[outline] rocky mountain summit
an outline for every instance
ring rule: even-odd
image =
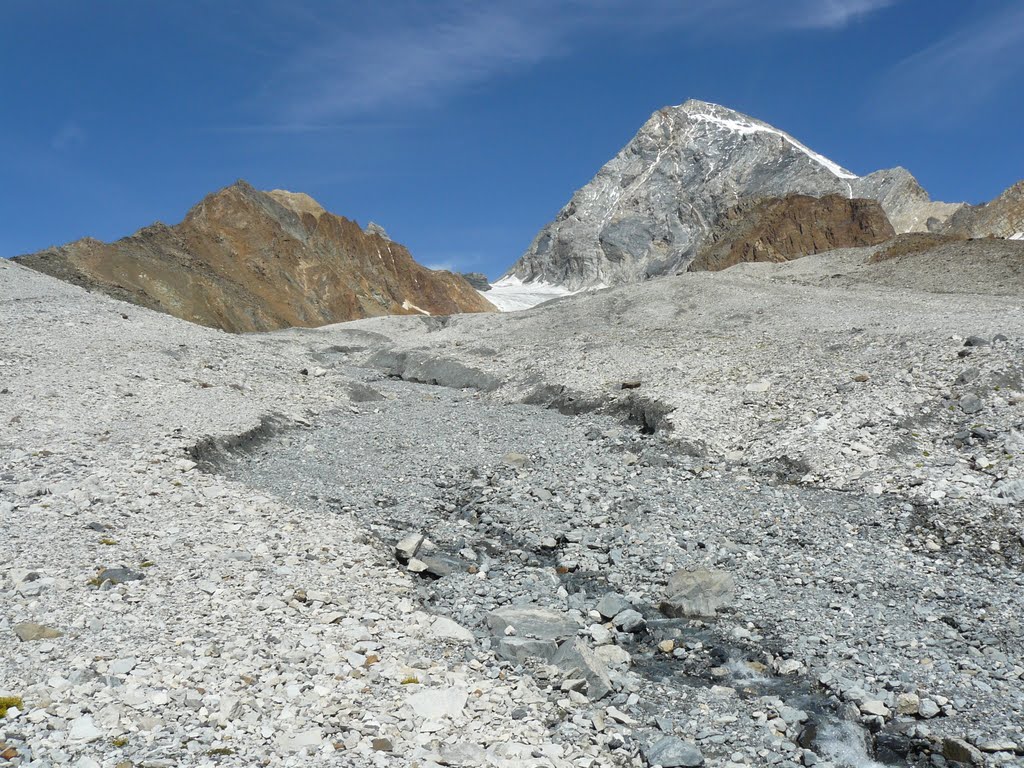
[[[557,285],[573,290],[635,281],[684,271],[698,254],[724,213],[745,201],[799,194],[817,197],[828,195],[878,200],[896,232],[922,231],[942,225],[961,205],[933,202],[909,172],[899,167],[860,177],[801,144],[793,137],[761,121],[714,104],[692,100],[680,106],[661,109],[652,116],[633,139],[583,187],[541,232],[507,275],[522,281]]]
[[[281,190],[262,192],[241,181],[203,199],[175,227],[156,223],[111,244],[89,238],[14,259],[23,265],[102,293],[203,325],[234,332],[263,331],[292,326],[317,326],[346,320],[390,314],[446,314],[495,310],[463,278],[448,272],[430,270],[416,263],[405,247],[390,240],[382,228],[372,223],[364,231],[354,222],[328,212],[309,195]]]

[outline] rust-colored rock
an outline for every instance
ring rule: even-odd
[[[908,233],[899,235],[879,249],[868,259],[868,263],[874,264],[892,259],[924,253],[951,244],[963,243],[966,238],[932,233]]]
[[[266,331],[293,326],[315,326],[384,314],[447,314],[494,311],[494,307],[461,277],[449,272],[430,270],[416,263],[406,248],[388,239],[379,228],[363,230],[354,222],[327,212],[308,195],[280,191],[262,192],[241,181],[203,199],[175,227],[157,223],[111,244],[89,238],[14,259],[23,265],[102,293],[200,324],[233,332]]]
[[[689,267],[689,271],[720,270],[745,262],[782,262],[833,249],[874,245],[884,242],[896,234],[878,201],[863,199],[848,199],[838,195],[827,195],[819,198],[805,195],[790,195],[782,198],[767,198],[737,204],[725,212],[712,233],[712,241],[703,248]]]

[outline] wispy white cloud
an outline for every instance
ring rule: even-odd
[[[896,4],[897,0],[811,0],[800,4],[786,16],[788,25],[798,28],[815,29],[838,29],[880,10]]]
[[[434,262],[426,265],[428,269],[455,272],[459,271],[459,267],[452,261],[444,261],[440,262]]]
[[[317,19],[318,33],[302,42],[271,85],[268,100],[280,105],[274,122],[266,130],[295,133],[308,132],[346,120],[441,103],[456,94],[551,59],[565,56],[596,36],[657,34],[674,30],[681,35],[699,38],[740,34],[802,34],[838,29],[902,0],[754,0],[564,0],[492,0],[484,4],[463,0],[439,0],[428,7],[410,0],[380,2],[361,15]]]
[[[343,116],[370,114],[387,107],[402,106],[413,107],[434,104],[458,90],[532,64],[555,55],[555,43],[561,32],[557,27],[534,26],[531,12],[498,4],[440,11],[438,19],[373,30],[345,30],[301,53],[289,66],[287,79],[294,91],[287,108],[288,122],[301,125],[318,124]]]
[[[51,139],[50,144],[51,148],[56,151],[61,152],[81,144],[85,142],[86,134],[78,122],[74,120],[68,120],[57,130]]]
[[[996,10],[899,62],[888,74],[880,102],[888,117],[893,113],[914,116],[924,113],[935,123],[948,123],[972,116],[970,110],[1003,93],[1020,93],[1020,84],[1024,75],[1024,0],[1011,0],[998,5]]]

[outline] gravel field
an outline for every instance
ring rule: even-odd
[[[4,570],[0,584],[0,766],[154,766],[272,765],[495,766],[1024,765],[1024,459],[1024,313],[997,260],[972,260],[969,280],[915,282],[913,260],[872,272],[860,251],[664,280],[562,299],[520,314],[451,318],[392,318],[253,336],[229,336],[95,295],[0,261],[0,511]]]

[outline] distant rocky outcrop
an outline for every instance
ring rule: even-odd
[[[881,205],[876,201],[830,194],[819,198],[806,195],[796,195],[743,202],[728,209],[708,236],[709,243],[702,248],[689,266],[690,271],[725,269],[741,262],[781,262],[833,249],[876,245],[892,238],[895,232]]]
[[[476,289],[479,291],[487,291],[491,289],[491,285],[486,275],[482,273],[475,272],[473,273],[460,273],[460,275]]]
[[[948,203],[931,200],[928,194],[914,177],[904,168],[898,167],[872,173],[859,179],[852,185],[857,197],[876,200],[880,203],[896,233],[926,232],[941,225],[963,207],[965,203]]]
[[[1024,180],[1012,186],[990,202],[979,205],[966,205],[956,212],[943,225],[935,227],[937,232],[954,236],[976,238],[993,236],[1007,239],[1024,240]]]
[[[570,290],[635,281],[685,270],[707,241],[722,213],[743,201],[796,194],[878,200],[896,231],[925,231],[946,221],[961,206],[933,202],[908,171],[898,168],[859,177],[769,124],[714,104],[692,100],[680,106],[661,109],[652,116],[633,139],[583,187],[542,231],[505,277],[565,287]]]
[[[404,247],[390,240],[376,224],[362,230],[357,223],[328,212],[308,195],[280,190],[262,192],[241,181],[205,198],[177,225],[154,224],[111,244],[89,238],[14,259],[23,265],[102,293],[197,323],[233,332],[264,331],[293,326],[312,326],[387,314],[442,314],[494,311],[494,307],[460,276],[447,272],[430,270],[416,263]]]

